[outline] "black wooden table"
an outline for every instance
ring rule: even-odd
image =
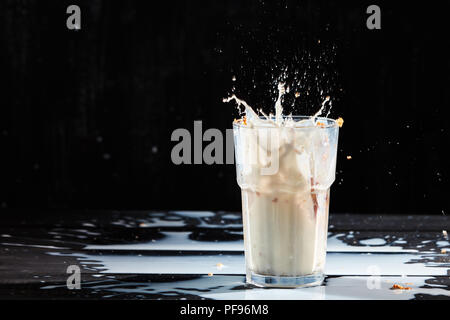
[[[450,244],[445,230],[450,230],[449,219],[445,216],[406,216],[390,215],[378,216],[335,214],[330,216],[326,273],[326,280],[322,286],[296,289],[264,289],[245,285],[241,214],[236,213],[184,211],[160,212],[120,212],[116,211],[94,212],[47,212],[42,214],[9,211],[2,213],[0,228],[0,299],[256,299],[450,299]],[[81,278],[80,289],[75,286],[77,274]]]

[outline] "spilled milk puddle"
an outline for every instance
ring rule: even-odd
[[[435,296],[449,296],[449,280],[450,257],[447,252],[450,248],[449,240],[439,231],[390,231],[350,230],[339,232],[331,227],[328,238],[328,253],[325,273],[329,275],[324,285],[316,288],[293,290],[255,288],[245,285],[241,215],[223,212],[183,212],[175,211],[168,213],[150,213],[137,216],[120,215],[111,219],[84,219],[68,225],[61,224],[46,228],[7,227],[0,228],[0,244],[3,275],[18,282],[25,281],[49,293],[60,294],[68,291],[65,283],[67,266],[73,264],[79,265],[82,272],[82,295],[99,296],[106,298],[193,299],[274,299],[273,290],[280,290],[276,296],[285,299],[307,299],[314,297],[321,299],[387,298],[386,293],[400,299],[425,298]],[[413,289],[405,291],[390,290],[391,281],[404,281],[405,276]],[[367,286],[367,278],[381,276],[381,289],[369,290]]]

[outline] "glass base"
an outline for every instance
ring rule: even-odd
[[[259,287],[270,287],[287,288],[308,287],[317,286],[321,285],[324,279],[323,273],[319,273],[310,275],[300,276],[279,276],[261,275],[254,273],[250,271],[246,277],[247,283],[249,283]]]

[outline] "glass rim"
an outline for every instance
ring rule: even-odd
[[[325,117],[315,117],[316,121],[323,121],[321,125],[310,125],[300,126],[286,127],[292,129],[308,129],[315,128],[322,129],[339,128],[339,126],[336,119]],[[245,124],[242,123],[243,118],[235,119],[232,126],[238,128],[255,129],[278,128],[273,126],[265,126],[249,127]],[[283,114],[282,118],[284,119],[288,118],[288,117],[298,121],[303,120],[311,119],[313,117],[311,116],[300,115],[284,116]],[[275,121],[275,115],[269,118]],[[260,119],[267,119],[263,116],[259,116]]]

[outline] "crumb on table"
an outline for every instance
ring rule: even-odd
[[[413,288],[409,287],[406,287],[398,284],[394,284],[391,288],[391,290],[410,290]]]

